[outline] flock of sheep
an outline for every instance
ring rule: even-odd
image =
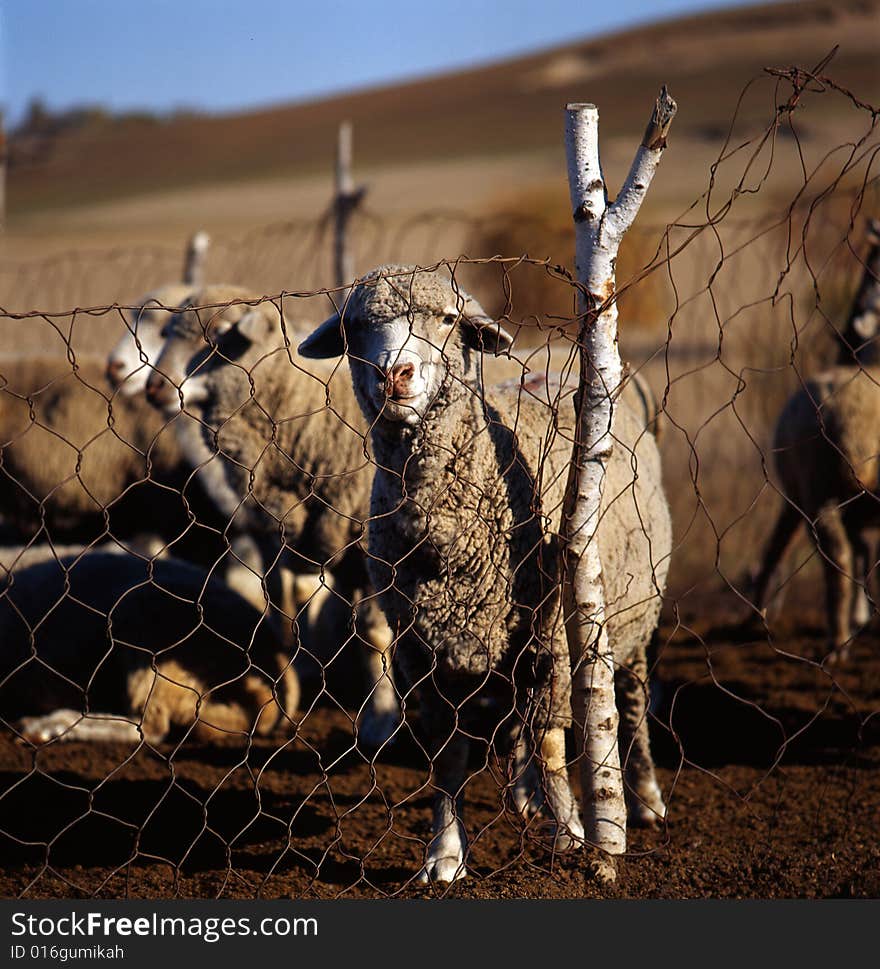
[[[525,816],[546,815],[558,850],[584,838],[577,805],[569,786],[564,734],[571,721],[571,671],[561,607],[558,536],[574,430],[573,388],[552,375],[491,386],[483,377],[483,354],[509,352],[513,340],[444,269],[384,266],[363,277],[336,314],[306,336],[270,301],[234,285],[206,285],[201,277],[207,239],[200,233],[191,241],[183,281],[160,288],[140,299],[104,369],[80,362],[18,361],[6,376],[0,407],[0,485],[3,513],[0,716],[22,741],[36,745],[77,739],[160,743],[173,731],[200,738],[296,730],[300,672],[351,644],[360,652],[366,673],[356,741],[363,752],[380,753],[418,710],[413,728],[432,760],[437,799],[421,879],[448,883],[466,875],[467,841],[461,799],[475,737],[509,760],[509,804]],[[795,393],[780,416],[775,445],[785,505],[753,584],[756,613],[767,605],[772,575],[797,525],[806,519],[826,565],[833,657],[844,659],[853,629],[871,614],[865,587],[872,565],[862,530],[875,524],[880,475],[875,435],[879,375],[872,349],[880,318],[880,226],[872,222],[870,255],[836,366]],[[656,438],[660,409],[643,379],[630,374],[619,395],[598,535],[604,574],[608,633],[614,649],[621,749],[630,824],[657,824],[666,812],[651,757],[647,724],[649,644],[656,631],[673,545]]]

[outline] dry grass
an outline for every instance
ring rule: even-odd
[[[573,277],[574,232],[564,185],[553,185],[521,192],[515,197],[503,196],[489,207],[489,214],[476,225],[467,241],[465,252],[475,257],[525,255],[537,260],[546,260],[550,271],[526,262],[514,267],[489,268],[473,274],[476,289],[495,289],[495,295],[487,309],[497,316],[513,317],[516,322],[552,323],[569,319],[574,315],[573,290],[557,283],[556,266]],[[643,220],[627,234],[620,249],[617,270],[621,291],[618,298],[619,312],[630,330],[663,331],[675,304],[674,294],[668,280],[656,272],[636,285],[628,285],[653,262],[666,226],[652,226]],[[501,275],[501,285],[492,286],[492,275]]]

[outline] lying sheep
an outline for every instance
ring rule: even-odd
[[[364,749],[377,750],[392,737],[401,720],[386,653],[391,634],[374,602],[365,594],[368,585],[361,542],[373,469],[365,452],[366,427],[348,381],[330,371],[315,376],[285,350],[282,317],[275,306],[241,290],[209,286],[194,297],[193,303],[209,308],[188,310],[175,317],[147,388],[149,398],[169,420],[185,422],[202,430],[203,468],[224,476],[223,486],[236,496],[235,529],[251,538],[259,548],[260,564],[248,563],[271,582],[282,566],[296,574],[293,611],[300,616],[317,587],[313,577],[327,571],[334,577],[332,593],[358,615],[356,634],[365,644],[372,693],[360,720],[359,742]]]
[[[465,875],[465,832],[460,808],[471,738],[475,733],[508,743],[514,754],[515,804],[523,810],[530,800],[526,765],[533,755],[541,767],[547,804],[556,822],[560,846],[584,836],[568,781],[563,730],[570,722],[570,664],[561,617],[559,531],[575,415],[554,412],[533,395],[485,391],[481,377],[481,353],[506,351],[512,338],[451,281],[447,271],[388,265],[372,272],[353,290],[343,310],[322,324],[299,348],[302,357],[332,358],[347,352],[355,393],[370,428],[376,472],[370,507],[368,570],[391,628],[397,633],[393,656],[397,681],[416,694],[437,788],[432,838],[420,879],[447,882]],[[608,631],[616,660],[621,749],[631,820],[642,823],[664,817],[665,812],[650,754],[646,717],[646,647],[657,624],[672,535],[655,440],[629,403],[630,391],[619,400],[614,429],[617,443],[607,472],[598,537],[602,552]]]
[[[162,742],[175,729],[204,742],[225,735],[264,735],[292,720],[299,700],[299,683],[290,662],[259,612],[202,570],[173,558],[150,562],[131,554],[81,550],[58,557],[46,546],[46,561],[12,566],[0,593],[0,716],[24,739],[38,745],[56,739]]]
[[[774,456],[784,502],[753,581],[751,600],[760,614],[766,613],[771,578],[800,525],[804,522],[821,555],[825,578],[831,661],[846,660],[854,629],[867,624],[873,612],[865,588],[875,565],[865,531],[880,524],[880,364],[876,342],[880,334],[880,220],[870,220],[868,237],[870,245],[864,275],[847,323],[839,337],[838,361],[832,368],[811,379],[787,401],[776,423],[774,442]]]

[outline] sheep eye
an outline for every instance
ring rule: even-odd
[[[453,313],[449,313],[444,316],[443,321],[444,324],[450,326],[454,325],[457,319],[457,315]]]

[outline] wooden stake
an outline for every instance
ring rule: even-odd
[[[203,286],[205,282],[205,274],[204,267],[206,253],[210,244],[210,238],[206,232],[199,230],[189,240],[185,256],[182,280],[184,284],[191,285],[195,287]]]
[[[366,186],[354,187],[352,172],[352,124],[346,120],[339,125],[337,145],[334,208],[334,260],[335,284],[341,287],[354,281],[354,265],[349,236],[349,223],[352,215],[364,197],[366,190]]]

